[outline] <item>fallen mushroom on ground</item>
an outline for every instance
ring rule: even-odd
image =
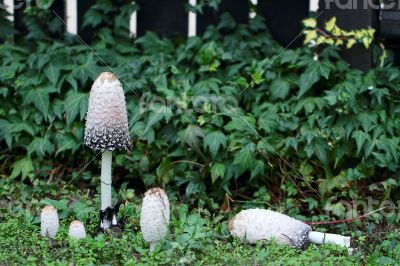
[[[69,229],[69,233],[68,233],[70,237],[78,240],[86,237],[86,233],[85,228],[82,222],[78,220],[75,220],[71,222]]]
[[[54,239],[56,235],[59,228],[59,219],[57,211],[53,206],[46,206],[42,209],[40,217],[41,221],[41,236],[46,237],[50,237],[48,238]]]
[[[118,149],[131,150],[131,146],[129,134],[125,98],[122,86],[117,77],[113,74],[108,72],[104,72],[95,80],[90,93],[88,110],[86,120],[84,141],[85,145],[93,150],[102,152],[101,173],[101,201],[100,224],[100,230],[104,230],[110,227],[120,227],[117,218],[117,210],[112,205],[111,187],[112,181],[111,177],[112,151]]]
[[[250,209],[242,211],[229,221],[228,228],[232,236],[237,237],[249,243],[254,243],[259,240],[269,240],[274,239],[279,243],[284,244],[298,248],[302,248],[309,242],[317,244],[331,243],[350,248],[350,237],[333,234],[327,234],[319,232],[314,232],[310,226],[300,221],[283,214],[263,209]]]
[[[167,195],[163,189],[159,188],[152,188],[146,192],[142,203],[140,224],[142,233],[145,241],[150,243],[150,252],[152,252],[159,241],[163,239],[167,234],[170,217],[170,206],[169,201]]]

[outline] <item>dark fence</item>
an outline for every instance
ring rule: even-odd
[[[170,37],[199,35],[203,33],[208,25],[217,23],[221,13],[229,12],[236,22],[246,24],[251,18],[254,11],[265,18],[266,23],[275,39],[284,46],[289,45],[293,47],[301,45],[303,38],[299,38],[292,42],[303,30],[302,20],[310,15],[310,7],[316,14],[320,14],[319,21],[323,23],[335,15],[338,19],[338,24],[345,29],[352,29],[372,27],[382,31],[384,37],[390,36],[390,45],[396,47],[397,41],[400,35],[400,18],[397,7],[387,10],[382,10],[382,5],[370,6],[365,3],[372,3],[371,0],[260,0],[221,0],[218,11],[206,6],[201,14],[195,14],[188,11],[188,5],[195,5],[197,0],[136,0],[140,10],[133,13],[130,20],[125,23],[130,24],[130,31],[133,36],[141,36],[147,31],[154,31],[161,35]],[[50,8],[66,21],[66,31],[84,38],[90,37],[91,33],[81,27],[84,15],[97,0],[55,0]],[[361,69],[369,69],[372,65],[372,52],[359,47],[355,47],[348,51],[344,51],[343,55],[352,65]],[[3,0],[1,7],[6,9],[11,13],[10,20],[14,21],[15,27],[22,33],[26,31],[22,22],[23,11],[26,5],[25,1],[19,0]],[[114,1],[116,5],[124,0]]]

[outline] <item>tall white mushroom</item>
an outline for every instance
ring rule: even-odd
[[[145,193],[142,204],[140,224],[142,233],[145,240],[150,243],[150,252],[152,252],[159,241],[163,239],[166,236],[170,219],[170,206],[169,201],[167,195],[163,189],[159,188],[152,188]]]
[[[86,237],[86,233],[85,228],[82,222],[78,220],[75,220],[71,222],[69,229],[69,235],[70,237],[78,240]]]
[[[112,151],[115,149],[122,149],[129,150],[131,149],[126,108],[125,98],[122,86],[117,77],[113,74],[108,72],[104,72],[96,79],[91,89],[89,100],[89,104],[86,119],[84,144],[93,150],[102,152],[101,173],[101,224],[100,226],[102,230],[109,228],[112,224],[112,221],[117,224],[115,211],[112,206],[111,187],[112,181],[111,177]]]
[[[317,244],[331,243],[350,248],[350,237],[333,234],[327,234],[318,232],[314,232],[310,226],[300,221],[283,214],[263,209],[250,209],[242,211],[229,221],[228,228],[232,236],[237,237],[250,243],[254,243],[259,240],[267,240],[274,239],[279,243],[300,248],[304,247],[308,241]]]
[[[42,209],[40,217],[41,221],[41,236],[44,237],[48,237],[52,239],[54,239],[56,235],[59,228],[59,219],[57,211],[53,206],[46,206]]]

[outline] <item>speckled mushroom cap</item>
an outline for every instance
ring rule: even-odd
[[[153,243],[159,241],[166,236],[168,230],[168,226],[170,218],[170,206],[169,201],[167,195],[163,189],[159,188],[152,188],[146,192],[142,203],[140,223],[142,233],[144,238],[148,242]]]
[[[279,243],[300,248],[304,247],[306,245],[311,228],[310,226],[300,221],[283,214],[263,209],[249,209],[242,211],[229,221],[228,228],[232,236],[237,237],[250,243],[254,243],[259,240],[270,240],[274,239]]]
[[[130,150],[131,146],[129,134],[128,123],[126,108],[125,98],[122,86],[118,79],[114,74],[107,72],[103,72],[95,81],[91,89],[89,100],[89,104],[86,119],[84,142],[85,145],[94,150],[106,150],[123,149]]]

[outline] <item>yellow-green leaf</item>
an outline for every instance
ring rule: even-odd
[[[314,18],[307,18],[309,19],[305,19],[303,22],[305,26],[311,28],[315,28],[317,25],[316,19]]]
[[[356,40],[354,39],[349,39],[347,42],[346,48],[348,49],[352,48],[352,47],[356,42]]]
[[[306,30],[308,31],[304,31],[305,35],[306,35],[305,38],[304,43],[306,44],[310,43],[310,42],[318,37],[316,30]]]
[[[325,27],[328,32],[329,30],[329,32],[333,30],[336,25],[336,17],[334,17],[327,22]]]
[[[363,37],[363,43],[366,48],[369,49],[370,45],[370,39],[365,37],[364,39]]]

